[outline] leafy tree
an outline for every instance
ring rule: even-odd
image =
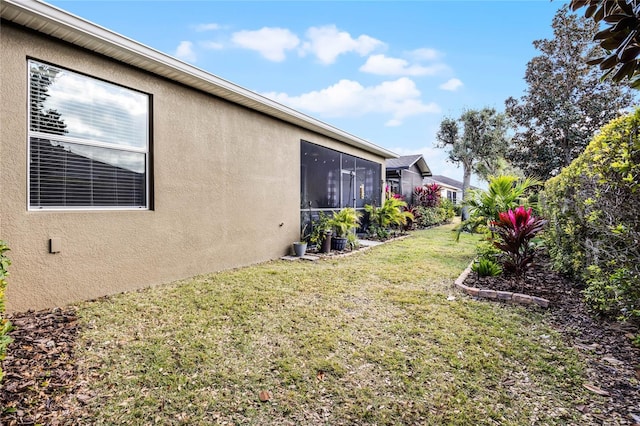
[[[606,28],[596,34],[594,38],[607,53],[588,62],[591,65],[599,65],[604,72],[603,78],[610,75],[613,81],[620,82],[626,79],[630,80],[631,87],[640,89],[640,62],[637,58],[640,54],[640,8],[637,1],[599,0],[571,0],[570,7],[575,11],[580,8],[586,6],[585,17],[590,18],[597,23],[606,22]]]
[[[519,100],[512,98],[506,99],[506,113],[517,127],[507,158],[524,171],[525,175],[536,176],[544,180],[557,174],[583,151],[593,134],[603,125],[620,114],[621,110],[630,106],[632,98],[627,87],[619,86],[608,80],[601,80],[596,69],[588,66],[585,59],[602,53],[602,49],[591,41],[598,32],[598,23],[571,14],[566,6],[557,11],[552,23],[554,38],[534,41],[534,46],[542,52],[528,63],[525,78],[528,88],[525,95]]]
[[[493,177],[504,175],[516,176],[524,178],[524,173],[518,168],[514,166],[504,157],[499,157],[490,161],[480,161],[475,168],[475,171],[478,177],[488,183],[490,182]]]
[[[508,143],[506,132],[507,126],[504,114],[498,114],[494,108],[485,108],[481,110],[466,110],[457,121],[448,117],[442,121],[437,135],[438,147],[443,148],[449,147],[449,160],[454,163],[463,165],[463,200],[465,200],[470,187],[471,176],[480,162],[490,162],[502,156],[506,150]],[[468,219],[468,211],[463,207],[462,220]]]

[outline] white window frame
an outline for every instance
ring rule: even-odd
[[[151,197],[150,190],[151,186],[150,165],[151,154],[150,149],[151,95],[111,82],[76,72],[60,66],[34,59],[27,59],[27,88],[28,92],[27,113],[28,118],[27,127],[27,207],[28,211],[68,211],[109,210],[146,211],[151,210]],[[86,138],[73,137],[31,130],[31,64],[40,64],[59,69],[64,72],[80,77],[98,81],[102,84],[107,84],[144,95],[148,98],[145,124],[146,130],[145,147],[136,147],[99,141]],[[111,149],[126,152],[145,154],[145,169],[144,173],[145,183],[145,206],[31,206],[31,142],[32,138],[48,139],[64,143],[70,143],[92,147]]]

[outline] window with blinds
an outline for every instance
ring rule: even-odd
[[[29,60],[29,209],[82,209],[91,208],[148,209],[149,167],[149,96],[138,92],[37,61]]]

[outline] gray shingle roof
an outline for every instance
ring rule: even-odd
[[[425,183],[432,183],[434,182],[439,183],[462,190],[463,182],[441,175],[433,175],[424,179]],[[480,189],[472,185],[470,188],[473,189]]]
[[[414,155],[400,156],[399,158],[389,159],[387,160],[386,165],[387,169],[398,169],[402,168],[404,169],[409,168],[423,156],[419,154],[418,155]]]
[[[386,159],[386,168],[389,170],[408,169],[415,165],[417,166],[423,176],[431,176],[431,172],[422,154],[418,154],[412,155],[401,156],[397,158]]]

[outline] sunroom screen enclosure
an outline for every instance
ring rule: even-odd
[[[363,209],[365,205],[370,204],[381,205],[381,165],[377,163],[327,148],[305,141],[301,141],[301,203],[302,223],[307,222],[311,216],[315,216],[320,211],[333,211],[348,207]]]

